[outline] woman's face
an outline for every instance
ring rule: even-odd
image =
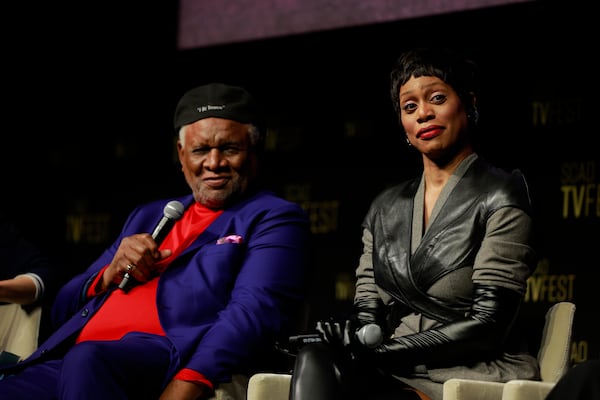
[[[425,156],[433,160],[451,158],[463,150],[471,148],[468,131],[469,124],[465,108],[456,91],[449,85],[437,77],[428,76],[412,77],[399,89],[400,119],[410,144]]]

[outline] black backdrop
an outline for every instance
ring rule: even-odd
[[[597,68],[590,61],[597,45],[586,18],[592,10],[544,2],[531,2],[385,23],[186,50],[176,50],[177,10],[175,5],[111,6],[106,4],[66,5],[12,5],[5,15],[18,22],[4,37],[2,164],[3,206],[18,216],[29,235],[49,251],[69,276],[82,270],[112,239],[133,206],[146,200],[188,192],[174,157],[172,112],[179,95],[190,86],[218,79],[248,87],[268,107],[270,127],[266,177],[277,192],[302,204],[310,213],[315,237],[314,278],[306,320],[308,330],[315,319],[347,313],[352,293],[352,275],[360,253],[360,223],[370,201],[383,187],[419,173],[419,160],[403,143],[388,97],[388,73],[396,56],[407,47],[429,43],[465,46],[480,64],[485,77],[480,107],[483,145],[482,154],[505,168],[521,168],[529,178],[537,214],[541,263],[530,282],[526,307],[536,319],[554,302],[568,300],[577,303],[572,359],[576,363],[600,354],[599,329],[595,322],[599,271],[597,251],[600,211],[598,129],[591,106],[598,86]]]

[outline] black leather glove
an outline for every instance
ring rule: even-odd
[[[317,321],[316,329],[322,336],[324,341],[333,347],[341,349],[350,345],[353,338],[354,323],[350,319],[340,322],[331,320],[327,321]]]
[[[521,295],[515,291],[497,286],[475,284],[474,289],[474,299],[469,313],[463,318],[443,325],[439,327],[414,334],[385,340],[381,345],[366,353],[367,358],[376,365],[388,369],[395,370],[422,364],[430,366],[450,366],[472,362],[494,357],[503,351],[503,345],[510,331],[518,313],[522,299]]]
[[[377,323],[377,319],[378,302],[374,300],[368,302],[364,301],[356,304],[355,312],[342,322],[332,321],[334,320],[317,322],[316,330],[320,333],[324,341],[330,345],[337,353],[347,353],[352,358],[358,357],[364,350],[364,348],[371,348],[379,345],[383,334],[380,327]]]

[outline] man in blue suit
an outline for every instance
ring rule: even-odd
[[[53,310],[53,318],[60,326],[29,358],[11,368],[0,370],[0,398],[6,400],[28,399],[45,400],[142,399],[181,400],[210,398],[218,384],[230,381],[233,374],[246,372],[253,359],[258,358],[282,336],[304,298],[309,240],[309,221],[301,207],[260,188],[257,182],[259,161],[265,128],[260,106],[244,88],[217,83],[212,83],[191,89],[182,96],[175,110],[175,129],[178,134],[177,149],[184,176],[191,190],[191,195],[151,202],[138,207],[130,214],[118,238],[86,271],[70,280],[58,293]],[[168,228],[152,231],[166,221]]]

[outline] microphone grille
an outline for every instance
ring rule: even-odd
[[[175,201],[170,201],[164,208],[163,212],[164,214],[167,218],[176,220],[180,218],[183,214],[184,210],[184,207],[182,203],[178,201],[174,200]]]
[[[357,333],[358,338],[360,342],[364,345],[369,348],[374,348],[379,346],[383,341],[383,335],[381,327],[379,325],[371,323],[363,326]]]

